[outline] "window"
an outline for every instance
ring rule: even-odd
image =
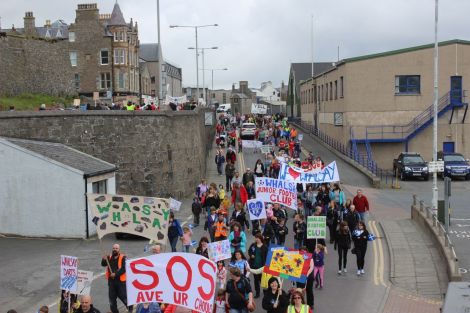
[[[418,75],[403,75],[399,76],[395,76],[395,94],[420,94],[420,76]]]
[[[107,192],[107,180],[103,180],[101,181],[93,182],[92,185],[92,192],[96,194],[106,194]]]
[[[69,32],[69,42],[75,42],[75,32]]]
[[[152,76],[151,79],[151,83],[154,84],[155,84],[155,76]]]
[[[333,84],[334,83],[330,82],[330,95],[329,93],[330,100],[333,100]]]
[[[100,53],[101,65],[108,65],[109,63],[109,51],[106,49],[102,49]]]
[[[238,103],[238,101],[239,99],[235,97],[233,100],[234,103]]]
[[[337,100],[338,98],[338,82],[336,79],[334,85],[335,86],[334,99]]]
[[[109,72],[105,73],[101,73],[100,76],[100,88],[103,89],[109,89],[111,86],[111,76]]]
[[[325,100],[328,101],[329,94],[328,83],[326,83],[325,92]]]
[[[73,51],[74,52],[70,52],[70,58],[71,66],[75,67],[76,65],[77,67],[77,52]]]
[[[342,75],[340,78],[340,98],[343,98],[344,96],[344,79]]]
[[[118,76],[118,88],[123,89],[124,87],[124,75],[123,73],[119,73]]]
[[[226,103],[226,93],[223,93],[223,101],[221,102]]]
[[[74,77],[74,81],[76,90],[79,90],[80,88],[80,77],[78,73],[75,73]]]
[[[322,84],[321,88],[320,97],[320,101],[323,101],[324,91],[324,87]]]
[[[334,112],[334,125],[337,126],[343,126],[343,113],[341,112]]]
[[[212,93],[212,98],[215,98],[216,97],[215,93]]]
[[[114,41],[121,42],[125,41],[125,36],[124,32],[120,31],[114,33]]]
[[[125,50],[123,49],[115,49],[114,52],[114,64],[125,64]]]

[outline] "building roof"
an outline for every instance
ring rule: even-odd
[[[111,16],[111,18],[108,24],[110,26],[128,26],[126,23],[119,5],[116,1]]]
[[[94,176],[105,173],[117,171],[117,167],[112,164],[62,144],[42,141],[28,140],[12,138],[2,138],[5,140],[13,144],[53,160],[81,171],[87,176]]]
[[[379,53],[366,55],[350,58],[344,59],[339,63],[345,63],[359,61],[376,58],[410,52],[426,49],[434,48],[434,44],[427,44],[425,45],[415,46],[402,49],[395,50]],[[452,40],[444,41],[438,43],[438,46],[443,46],[455,44],[470,45],[470,41],[468,41],[457,39]]]
[[[69,26],[62,20],[58,20],[54,22],[49,26],[45,26],[35,27],[38,37],[49,39],[67,39],[69,35]],[[15,28],[15,31],[19,34],[24,34],[24,28]],[[0,29],[0,31],[9,33],[13,30],[11,29]]]
[[[148,62],[158,62],[159,60],[159,52],[158,43],[141,43],[139,47],[139,57],[144,60]]]
[[[232,93],[231,98],[235,97],[236,96],[242,99],[249,99],[249,97],[243,93]]]
[[[311,72],[312,74],[312,64],[311,62],[309,63],[291,63],[291,71],[295,72],[295,79],[297,82],[308,79],[312,77]],[[334,63],[330,62],[315,62],[314,65],[314,76],[318,74],[326,71],[334,67]]]

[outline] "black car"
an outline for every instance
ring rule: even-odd
[[[394,159],[393,164],[393,170],[395,176],[399,176],[401,180],[405,180],[409,178],[422,178],[427,181],[429,178],[429,171],[428,166],[426,162],[419,153],[404,152],[399,155],[397,159]]]

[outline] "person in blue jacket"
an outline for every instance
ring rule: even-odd
[[[340,186],[339,183],[336,183],[332,186],[334,187],[330,189],[329,195],[330,201],[333,200],[336,202],[339,208],[343,208],[344,207],[346,202],[346,198],[344,192]]]
[[[183,234],[182,228],[180,223],[176,218],[175,220],[174,214],[175,213],[171,212],[170,213],[168,224],[168,237],[171,246],[172,252],[176,252],[177,250],[176,248],[178,241],[179,238],[182,238]]]

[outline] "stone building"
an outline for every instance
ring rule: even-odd
[[[251,113],[251,106],[254,101],[255,103],[255,96],[257,95],[248,88],[248,81],[239,81],[239,89],[235,89],[234,83],[232,87],[232,92],[230,98],[231,108],[233,113],[247,114]]]
[[[370,159],[376,161],[380,168],[391,169],[393,160],[402,151],[419,152],[428,161],[432,160],[433,136],[432,120],[434,79],[433,64],[434,45],[430,44],[346,59],[339,62],[333,67],[300,84],[301,116],[302,120],[315,126],[321,131]],[[439,43],[439,75],[438,79],[440,99],[438,105],[438,150],[462,152],[466,157],[470,157],[470,147],[468,141],[470,134],[470,121],[465,96],[470,87],[470,41],[452,40]]]
[[[97,4],[78,4],[75,22],[69,26],[69,52],[71,65],[74,70],[74,79],[77,92],[80,96],[91,98],[94,92],[99,92],[100,98],[116,102],[129,100],[137,102],[139,98],[139,64],[138,53],[139,49],[138,26],[131,20],[128,24],[125,20],[118,3],[116,3],[111,14],[99,14]]]

